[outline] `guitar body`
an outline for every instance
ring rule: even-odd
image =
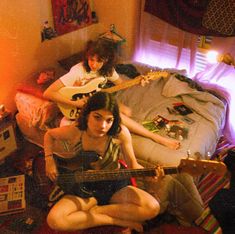
[[[77,182],[76,179],[76,174],[81,175],[85,173],[89,170],[92,172],[94,166],[99,160],[99,156],[95,152],[91,151],[86,151],[77,157],[69,159],[56,158],[59,174],[57,181],[57,183],[62,189],[65,193],[69,194],[73,194],[83,198],[94,197],[98,200],[99,204],[106,204],[113,194],[120,189],[128,185],[133,185],[134,181],[133,178],[125,179],[110,180],[94,181],[87,182],[86,180]],[[119,161],[122,169],[126,168],[126,163]]]
[[[88,96],[95,92],[100,90],[102,88],[98,87],[105,81],[105,78],[96,78],[87,83],[86,85],[82,86],[68,87],[64,87],[59,90],[59,93],[63,95],[65,97],[71,100],[75,100],[80,99],[84,96]],[[79,116],[80,110],[79,108],[64,104],[60,103],[57,104],[63,115],[69,119],[75,119]]]

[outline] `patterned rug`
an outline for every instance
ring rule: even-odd
[[[212,173],[207,173],[209,174],[204,175],[201,177],[197,186],[203,200],[206,208],[204,212],[200,218],[196,221],[196,224],[203,228],[210,233],[220,234],[222,231],[217,220],[215,218],[211,212],[209,207],[208,206],[209,201],[213,198],[220,189],[229,187],[229,182],[228,178],[216,175]],[[224,137],[221,137],[219,142],[218,142],[216,150],[211,159],[221,161],[223,161],[227,155],[227,152],[231,149],[235,149],[235,145],[230,144]]]

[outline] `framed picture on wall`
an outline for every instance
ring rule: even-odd
[[[92,17],[90,5],[89,0],[51,0],[52,6],[53,17],[54,21],[54,25],[57,35],[62,35],[76,30],[87,26],[91,24],[92,24]]]

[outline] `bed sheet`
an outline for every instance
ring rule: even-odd
[[[139,86],[134,86],[128,89],[117,92],[116,97],[123,103],[132,109],[132,118],[141,124],[144,121],[148,121],[159,115],[169,120],[178,120],[182,122],[183,116],[168,113],[167,107],[172,107],[173,103],[177,103],[182,102],[192,109],[193,113],[186,115],[195,121],[192,125],[184,122],[184,126],[188,129],[188,138],[181,141],[181,148],[177,150],[170,149],[149,139],[133,134],[133,144],[135,153],[137,158],[156,164],[159,164],[167,166],[177,166],[182,158],[188,157],[186,156],[189,149],[191,153],[191,157],[197,159],[199,155],[202,159],[206,159],[207,155],[214,152],[219,138],[220,138],[225,119],[226,111],[226,106],[219,98],[207,92],[198,90],[190,87],[187,82],[181,81],[175,77],[174,73],[166,79],[161,78],[152,82],[144,87]]]

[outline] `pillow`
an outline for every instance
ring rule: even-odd
[[[28,118],[29,120],[29,125],[34,127],[38,127],[43,130],[47,129],[47,126],[52,124],[50,122],[56,119],[60,112],[56,104],[53,102],[43,99],[29,93],[19,92],[17,92],[15,97],[15,101],[18,112],[23,116]]]
[[[66,70],[69,71],[71,68],[72,67],[83,60],[84,54],[84,52],[79,52],[77,53],[72,55],[66,58],[59,60],[58,62],[60,65],[61,66]]]

